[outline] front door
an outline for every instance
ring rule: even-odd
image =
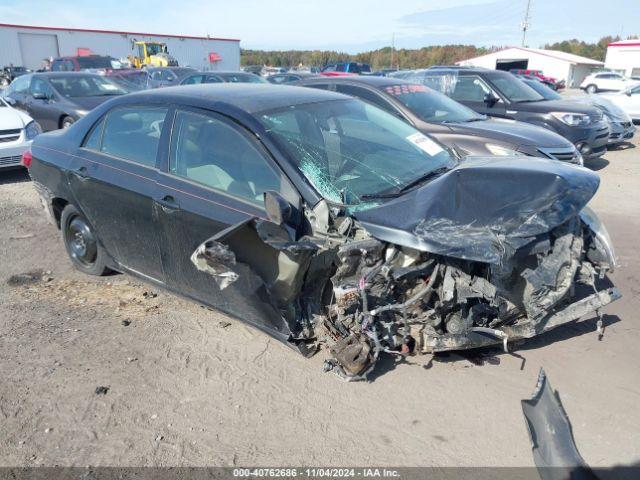
[[[504,103],[493,89],[481,78],[475,75],[459,75],[451,91],[451,98],[465,105],[479,113],[490,116],[501,117],[505,117],[505,107]],[[494,103],[486,103],[487,95],[492,95],[498,100]]]
[[[163,266],[168,286],[209,305],[213,305],[259,326],[265,317],[264,309],[270,310],[267,314],[274,322],[270,329],[282,330],[281,321],[257,289],[261,287],[248,272],[222,291],[211,275],[197,269],[190,259],[196,248],[208,239],[227,228],[255,218],[267,220],[263,200],[263,191],[272,190],[291,195],[292,189],[261,145],[244,130],[225,117],[209,112],[190,109],[178,110],[175,114],[170,145],[165,172],[160,174],[154,210],[161,227],[160,241]],[[243,258],[237,257],[239,263]]]
[[[155,164],[167,107],[116,107],[97,123],[74,158],[69,175],[70,184],[78,205],[94,228],[102,244],[113,259],[123,268],[158,282],[164,282],[158,239],[157,225],[153,216],[153,200],[156,195],[158,171]]]
[[[25,103],[25,107],[30,116],[38,121],[44,131],[54,130],[59,128],[59,112],[55,105],[55,95],[52,87],[42,78],[34,77],[31,83],[30,94],[26,99]],[[34,96],[42,96],[45,98],[36,98]]]

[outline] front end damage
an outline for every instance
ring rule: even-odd
[[[197,267],[212,274],[222,289],[237,279],[236,264],[246,264],[265,286],[271,305],[280,313],[288,328],[288,340],[306,353],[312,353],[324,345],[332,355],[324,366],[346,380],[366,379],[382,352],[401,356],[466,349],[502,344],[506,350],[509,342],[532,337],[600,309],[621,296],[615,287],[598,289],[599,282],[615,265],[615,256],[605,229],[585,204],[598,187],[592,178],[558,183],[558,171],[552,175],[555,187],[547,192],[551,199],[544,210],[531,202],[511,198],[510,209],[492,217],[490,228],[479,212],[474,223],[464,218],[466,184],[471,177],[475,183],[487,167],[480,162],[468,172],[455,170],[424,187],[430,193],[419,192],[410,200],[418,217],[409,229],[397,218],[385,224],[374,217],[393,214],[395,206],[385,205],[351,215],[341,208],[329,209],[324,202],[304,212],[310,232],[297,238],[293,229],[268,221],[255,219],[227,229],[201,245],[191,258]],[[456,208],[440,206],[440,213],[424,217],[420,212],[451,187],[457,190]],[[495,207],[485,196],[485,213]],[[564,180],[575,172],[562,170]]]

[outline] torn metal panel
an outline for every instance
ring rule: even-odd
[[[599,177],[589,170],[553,161],[516,162],[512,159],[476,158],[462,163],[457,167],[419,188],[379,206],[353,214],[372,235],[382,240],[445,256],[491,263],[499,263],[537,236],[548,232],[578,214],[596,192],[599,185]]]
[[[198,247],[192,256],[192,261],[198,269],[210,273],[215,279],[221,289],[238,279],[237,263],[246,265],[264,284],[270,303],[277,309],[288,324],[294,337],[301,327],[298,321],[304,307],[298,302],[303,285],[303,281],[312,258],[318,249],[317,245],[309,241],[292,241],[286,229],[271,222],[255,219],[250,219],[221,232]]]
[[[191,257],[191,261],[199,270],[212,275],[221,291],[238,279],[238,274],[232,269],[236,264],[235,254],[224,245],[214,240],[208,240],[199,246],[194,252]]]
[[[553,390],[542,368],[538,377],[536,388],[531,398],[527,400],[522,400],[522,408],[532,445],[534,461],[543,480],[593,480],[598,479],[583,459],[576,446],[569,419],[561,403],[558,393]]]

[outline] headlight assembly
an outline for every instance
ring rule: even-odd
[[[567,125],[572,126],[587,126],[591,124],[591,119],[589,115],[583,114],[574,113],[566,112],[550,112],[551,115]]]
[[[487,143],[485,145],[488,150],[494,155],[499,156],[524,156],[524,154],[515,150],[500,145]]]
[[[25,135],[27,139],[27,140],[31,140],[41,133],[42,133],[42,129],[40,125],[35,121],[32,121],[26,126],[25,131]]]

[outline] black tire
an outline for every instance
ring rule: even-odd
[[[84,273],[91,275],[100,276],[107,275],[110,271],[107,266],[107,256],[96,235],[89,223],[81,213],[72,205],[67,205],[62,212],[60,222],[64,245],[69,257],[76,268]]]
[[[589,84],[586,88],[585,91],[590,94],[594,94],[598,92],[598,88],[597,86],[593,84]]]
[[[61,127],[62,129],[66,129],[68,128],[75,123],[75,121],[72,117],[68,116],[66,116],[62,118],[61,123]]]

